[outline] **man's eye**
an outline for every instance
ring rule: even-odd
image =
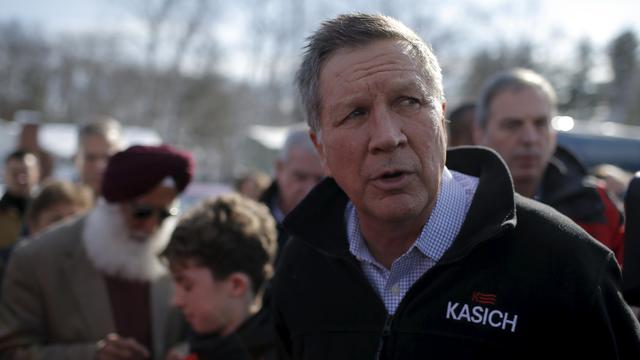
[[[521,125],[517,122],[506,122],[501,126],[505,129],[510,130],[515,130],[519,128],[520,126]]]
[[[548,127],[548,125],[549,121],[545,118],[543,119],[538,119],[535,124],[536,124],[536,127],[541,128],[543,129]]]
[[[362,116],[366,114],[366,111],[362,108],[357,108],[351,112],[346,118],[347,119],[354,118]]]
[[[401,99],[400,104],[404,106],[415,106],[420,104],[420,101],[416,98],[410,97],[406,97]]]

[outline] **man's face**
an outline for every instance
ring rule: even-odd
[[[354,204],[362,221],[402,222],[424,220],[435,202],[445,161],[446,141],[444,126],[444,115],[445,104],[431,97],[430,88],[424,80],[417,62],[407,54],[402,43],[388,40],[372,42],[369,46],[340,50],[327,61],[320,75],[320,94],[322,101],[320,108],[321,134],[312,133],[312,138],[319,152],[328,175],[332,176]]]
[[[131,201],[119,204],[121,212],[128,229],[131,238],[141,242],[145,241],[155,233],[167,217],[175,215],[178,212],[174,205],[174,201],[178,194],[175,188],[165,186],[160,184],[149,192]]]
[[[319,156],[314,152],[307,149],[293,147],[290,151],[288,158],[284,160],[279,159],[276,163],[276,177],[280,193],[279,206],[285,215],[294,208],[323,177],[324,174]]]
[[[192,261],[171,265],[171,270],[176,286],[172,304],[181,309],[186,319],[194,330],[199,334],[217,332],[227,334],[230,324],[231,305],[233,301],[239,301],[232,296],[232,285],[230,280],[216,280],[208,268],[197,265]]]
[[[550,102],[539,90],[529,87],[525,87],[517,90],[506,90],[494,97],[489,107],[489,118],[485,129],[477,129],[478,144],[493,148],[503,157],[511,171],[517,190],[520,184],[532,184],[537,187],[555,149],[556,141],[556,135],[551,126],[552,107]]]
[[[252,199],[256,200],[260,199],[260,195],[261,196],[264,189],[257,183],[255,179],[251,178],[248,178],[243,181],[238,189],[238,192],[243,195]]]
[[[11,159],[6,163],[5,172],[5,179],[7,190],[13,195],[21,197],[29,197],[31,193],[38,183],[40,175],[37,159],[34,155],[28,155],[22,159]]]
[[[79,145],[79,150],[76,159],[76,167],[81,177],[82,182],[91,187],[96,195],[101,193],[101,187],[102,177],[106,168],[109,158],[120,149],[118,142],[113,138],[96,135],[83,136]]]

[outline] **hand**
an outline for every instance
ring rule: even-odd
[[[167,354],[165,360],[184,360],[187,358],[179,352],[174,349],[171,349]]]
[[[131,338],[123,338],[116,334],[111,333],[97,343],[98,348],[96,358],[98,360],[127,360],[148,359],[150,355],[149,351],[135,340]]]
[[[165,358],[165,360],[185,360],[187,357],[189,353],[189,345],[185,342],[186,343],[181,343],[172,347],[167,354]]]

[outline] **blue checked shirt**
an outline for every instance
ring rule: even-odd
[[[368,280],[383,301],[389,314],[394,314],[398,305],[411,286],[429,269],[436,264],[453,242],[463,223],[469,208],[478,183],[478,178],[449,170],[445,167],[442,176],[439,193],[433,210],[415,243],[401,256],[393,262],[391,269],[387,269],[372,256],[361,234],[359,222],[354,206],[350,201],[345,210],[345,215],[347,223],[347,234],[350,252],[357,258]]]

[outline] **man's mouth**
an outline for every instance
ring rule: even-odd
[[[536,164],[539,160],[540,156],[533,154],[529,155],[523,155],[517,156],[515,160],[520,164],[523,165],[531,165]]]
[[[133,232],[134,233],[130,233],[130,239],[131,239],[137,242],[142,243],[146,242],[151,236],[151,235],[145,233]]]
[[[384,191],[394,191],[399,190],[405,187],[410,176],[410,172],[402,170],[388,170],[390,171],[385,171],[379,174],[373,178],[373,184],[378,188]]]
[[[391,179],[398,178],[405,174],[405,172],[401,171],[394,171],[390,172],[387,172],[382,174],[379,178],[386,180]]]

